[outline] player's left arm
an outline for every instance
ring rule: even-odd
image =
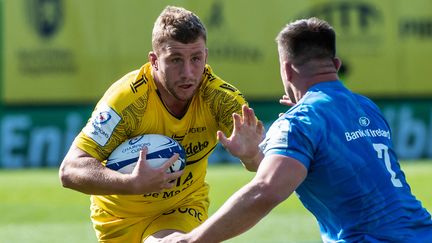
[[[257,119],[253,110],[246,105],[242,105],[242,115],[235,113],[232,115],[233,119],[233,130],[230,137],[227,138],[223,132],[218,131],[217,135],[218,139],[227,151],[239,158],[248,171],[256,171],[260,163],[264,156],[259,147],[259,145],[263,139],[264,135],[264,127],[261,121]]]
[[[164,242],[221,242],[236,236],[248,230],[263,218],[276,206],[290,196],[293,192],[303,181],[307,174],[307,169],[302,163],[292,158],[276,154],[265,157],[252,181],[247,184],[228,199],[220,209],[201,225],[186,235],[174,234],[166,238]]]
[[[242,93],[233,86],[220,80],[220,83],[212,94],[217,94],[210,105],[213,109],[218,126],[217,138],[225,148],[229,152],[240,159],[245,168],[250,171],[256,171],[263,156],[257,145],[262,141],[264,133],[264,127],[261,121],[259,121],[254,112],[253,109],[249,108],[246,100]]]

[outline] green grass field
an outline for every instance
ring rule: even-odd
[[[20,243],[24,242],[41,243],[51,242],[68,243],[85,243],[96,242],[89,218],[89,196],[70,190],[62,188],[57,177],[57,169],[43,169],[39,170],[0,170],[0,243]],[[321,242],[315,221],[312,217],[300,204],[296,197],[291,197],[275,209],[257,225],[246,233],[228,242],[258,242],[262,243],[293,242]],[[252,178],[253,173],[247,172],[240,166],[221,166],[210,166],[208,173],[208,181],[211,186],[211,202],[210,213],[214,212],[232,193]],[[406,162],[401,164],[414,193],[427,209],[432,213],[432,160],[422,162]]]

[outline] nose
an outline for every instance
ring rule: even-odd
[[[193,66],[191,62],[185,62],[183,67],[182,74],[183,78],[187,80],[193,79],[194,75],[194,70]]]

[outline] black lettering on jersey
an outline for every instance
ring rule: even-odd
[[[181,186],[179,185],[183,185],[187,182],[193,178],[193,176],[192,172],[189,172],[189,173],[186,178],[183,182],[182,184],[182,181],[183,175],[176,180],[176,187]]]
[[[168,215],[173,213],[177,210],[175,209],[171,209],[173,210],[168,211],[162,214],[164,215]]]
[[[181,177],[179,177],[178,179],[177,177],[176,183],[176,187],[180,186],[181,181]]]
[[[201,219],[202,213],[193,208],[189,208],[187,211],[189,215],[197,219],[201,222],[202,222],[202,217]]]
[[[201,159],[205,157],[210,153],[216,148],[216,144],[215,146],[208,150],[208,152],[199,158],[194,160],[190,160],[189,158],[189,154],[187,157],[188,157],[187,160],[186,165],[190,165],[198,162],[202,160]]]
[[[201,219],[202,213],[193,208],[178,208],[178,212],[182,213],[183,214],[187,214],[199,220],[200,221],[202,221],[202,217]]]
[[[188,212],[188,209],[190,208],[178,208],[178,210],[180,213],[184,213]]]
[[[179,142],[180,142],[184,139],[185,135],[181,136],[175,134],[174,133],[171,137],[175,140]]]
[[[221,88],[229,90],[233,92],[236,92],[237,90],[236,88],[229,84],[225,83],[219,86],[221,87]]]
[[[206,127],[197,127],[195,128],[193,127],[189,129],[188,133],[200,133],[206,131]]]
[[[202,212],[199,211],[193,208],[184,207],[186,208],[181,208],[173,209],[162,214],[165,215],[169,215],[176,212],[176,211],[182,214],[187,214],[197,219],[201,222],[203,221],[202,215],[203,216]]]
[[[165,199],[170,198],[176,195],[182,191],[179,190],[172,190],[174,191],[164,192],[163,193],[163,197],[161,198]]]
[[[200,142],[200,140],[197,144],[190,143],[184,147],[186,152],[187,156],[191,156],[196,154],[204,150],[209,144],[209,142],[208,141]]]
[[[183,185],[187,183],[189,180],[193,179],[193,176],[191,171],[187,176],[183,183]]]
[[[165,198],[169,198],[173,196],[174,195],[174,191],[170,191],[168,192],[163,192],[163,196],[164,200]]]
[[[148,193],[143,195],[143,197],[149,197],[158,198],[160,194],[161,193],[155,193],[157,192],[153,193]]]
[[[141,84],[146,84],[148,81],[144,75],[142,75],[141,78],[131,83],[130,86],[132,90],[133,93],[136,93],[139,86],[143,85]]]

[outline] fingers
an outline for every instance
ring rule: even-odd
[[[146,146],[142,146],[144,147],[140,150],[139,155],[139,156],[136,167],[140,167],[145,166],[146,156],[148,152],[148,148]]]
[[[164,171],[166,171],[178,160],[179,156],[179,155],[180,154],[176,153],[166,161],[161,167]]]
[[[223,147],[227,147],[226,146],[228,143],[228,139],[225,134],[221,131],[217,131],[217,139],[219,140]]]
[[[243,105],[242,108],[243,118],[243,122],[250,126],[251,125],[255,125],[255,123],[256,119],[255,114],[253,109],[248,107],[245,105]]]
[[[167,160],[161,167],[160,169],[162,169],[165,174],[164,179],[165,183],[162,186],[163,189],[169,189],[175,186],[176,180],[178,178],[183,174],[183,170],[169,173],[165,173],[168,171],[170,171],[170,169],[169,169],[179,158],[179,154],[177,153],[175,153],[172,157]]]
[[[179,154],[176,153],[160,165],[159,167],[155,168],[149,165],[146,159],[148,152],[148,148],[144,146],[140,151],[138,160],[136,165],[130,177],[128,178],[131,182],[133,188],[133,194],[141,194],[151,192],[158,192],[165,189],[170,189],[176,186],[179,177],[183,174],[183,170],[171,173],[169,168],[179,159]]]
[[[246,105],[242,105],[242,116],[238,115],[237,113],[233,113],[234,126],[234,130],[233,132],[237,130],[239,131],[241,130],[243,126],[256,127],[257,131],[257,132],[261,134],[264,130],[264,127],[261,121],[258,120],[255,114],[254,110]],[[223,133],[219,135],[218,136],[219,141],[221,141],[222,145],[226,144],[228,141],[224,135]]]
[[[146,157],[148,150],[147,146],[142,146],[144,147],[140,150],[139,155],[139,160],[145,160],[146,158]]]
[[[258,134],[260,134],[262,137],[264,134],[265,129],[263,124],[262,122],[258,120],[257,123],[257,130],[256,130]]]
[[[169,181],[164,185],[163,184],[162,189],[170,189],[175,186],[176,180],[174,179]]]
[[[288,95],[283,95],[281,99],[279,101],[280,104],[288,106],[294,106],[296,104],[295,101],[291,99]]]
[[[234,128],[237,129],[241,129],[239,128],[243,125],[251,126],[256,124],[256,120],[257,120],[253,109],[248,107],[247,105],[243,105],[242,108],[242,116],[238,115],[240,114],[234,113],[232,114],[234,123]]]
[[[232,114],[234,126],[234,130],[240,129],[240,128],[242,124],[242,119],[239,114],[235,113]]]
[[[244,123],[245,123],[249,126],[256,126],[257,131],[260,135],[264,130],[264,127],[261,121],[258,120],[255,114],[253,109],[248,107],[244,105],[242,108],[244,119],[243,117]]]
[[[184,171],[182,170],[180,171],[178,171],[166,174],[165,180],[166,182],[163,186],[164,189],[168,189],[174,187],[178,178],[182,175]]]

